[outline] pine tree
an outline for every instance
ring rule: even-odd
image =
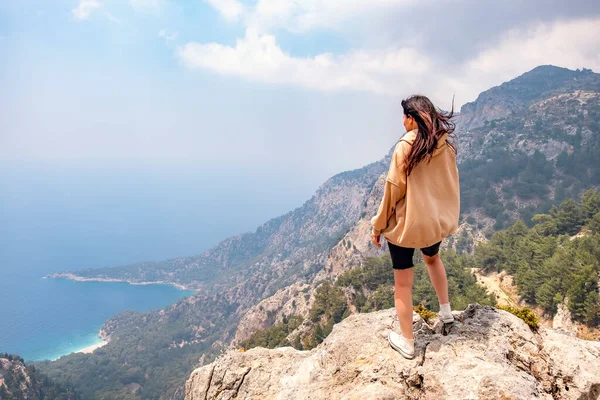
[[[585,221],[584,214],[582,207],[573,200],[571,199],[566,199],[561,205],[560,210],[557,214],[558,225],[559,233],[565,233],[571,235],[573,235],[577,233]]]
[[[600,192],[590,189],[583,194],[581,199],[582,207],[584,214],[585,219],[590,219],[596,214],[600,212]]]
[[[545,236],[554,235],[558,232],[557,220],[548,214],[537,214],[532,218],[532,222],[535,224],[535,228],[540,234]]]
[[[574,318],[580,321],[585,321],[587,313],[587,305],[585,304],[589,293],[593,293],[597,296],[595,289],[597,285],[597,276],[592,266],[586,266],[579,273],[575,275],[571,285],[567,293],[567,296],[569,300],[568,307]]]
[[[523,300],[529,303],[535,303],[536,296],[536,292],[539,287],[538,283],[535,279],[536,275],[534,271],[530,267],[527,263],[523,262],[519,268],[515,276],[515,281],[519,295]]]
[[[560,301],[556,296],[558,293],[560,296],[560,280],[557,278],[553,278],[542,285],[539,288],[536,292],[536,301],[544,310],[544,311],[550,315],[553,315],[556,311],[557,306]]]
[[[600,211],[593,216],[593,217],[588,224],[588,228],[593,232],[599,234],[600,234]]]
[[[600,298],[597,292],[595,290],[588,293],[585,299],[584,306],[585,313],[583,317],[583,321],[589,326],[596,326],[600,325]]]

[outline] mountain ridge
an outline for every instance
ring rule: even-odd
[[[511,80],[482,92],[475,101],[464,104],[461,108],[460,114],[462,129],[466,130],[483,126],[485,122],[505,117],[530,105],[536,100],[565,92],[579,89],[585,87],[595,91],[600,91],[600,74],[596,73],[589,69],[575,70],[549,65],[541,65]],[[496,103],[493,107],[491,103]]]
[[[178,264],[176,273],[160,266],[150,271],[162,280],[184,284],[193,282],[198,293],[160,311],[145,313],[124,312],[108,320],[103,328],[111,337],[111,342],[92,355],[68,356],[51,363],[40,363],[41,367],[51,369],[59,379],[68,379],[73,369],[91,371],[109,382],[124,377],[141,385],[147,398],[152,393],[159,393],[166,399],[182,399],[182,385],[173,382],[184,381],[192,367],[209,362],[218,354],[254,332],[294,314],[306,314],[315,298],[316,289],[321,283],[332,280],[343,272],[363,265],[365,257],[383,255],[387,248],[377,249],[369,244],[370,218],[376,212],[380,201],[392,146],[385,158],[361,168],[337,174],[323,183],[315,194],[301,206],[260,226],[255,232],[227,239],[205,253],[211,262],[197,268],[194,262]],[[464,213],[459,230],[444,246],[469,251],[476,236],[480,237],[488,229],[501,229],[509,216],[545,211],[559,200],[555,178],[569,179],[573,194],[598,179],[589,170],[593,162],[555,177],[553,173],[541,184],[536,183],[537,171],[547,171],[556,165],[569,169],[570,157],[580,157],[578,151],[593,148],[599,133],[594,124],[598,99],[594,97],[582,103],[565,103],[569,110],[576,110],[579,116],[567,125],[555,125],[566,119],[558,112],[565,107],[560,98],[541,108],[539,133],[534,133],[535,123],[518,112],[509,115],[477,128],[464,129],[469,116],[461,113],[458,117],[459,155],[466,153],[470,157],[461,162],[461,184],[466,190],[463,194]],[[540,147],[550,135],[564,147],[565,143],[585,143],[570,156],[565,150],[552,158],[516,149],[513,154],[506,153],[508,140],[529,134],[533,135],[527,146]],[[488,176],[495,170],[488,160],[508,164],[502,176],[492,179]],[[125,386],[106,387],[100,384],[92,393],[121,394]],[[508,195],[525,200],[512,211],[507,200],[497,193],[508,189]],[[112,373],[100,367],[99,360],[105,362],[119,360]],[[140,371],[151,371],[150,375],[130,370],[129,365],[136,365]],[[202,274],[211,266],[220,266],[208,276]],[[160,358],[162,370],[171,373],[156,371],[156,364]],[[576,127],[580,134],[570,134],[569,126]],[[151,280],[147,274],[136,278],[145,281]],[[135,273],[138,267],[121,271]],[[584,168],[588,176],[582,181]],[[88,270],[92,275],[99,270]],[[83,378],[78,387],[85,385]],[[470,221],[474,215],[482,216]],[[303,324],[298,329],[309,328]]]

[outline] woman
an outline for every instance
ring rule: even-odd
[[[446,324],[454,321],[449,302],[446,271],[438,253],[441,241],[457,229],[460,206],[458,171],[456,161],[456,147],[446,139],[453,137],[454,125],[450,120],[454,112],[446,113],[439,111],[426,96],[414,95],[403,101],[404,123],[407,132],[396,145],[387,175],[383,197],[376,216],[371,219],[372,228],[372,243],[380,248],[380,234],[387,240],[394,270],[395,290],[395,306],[400,324],[401,334],[391,331],[388,336],[389,344],[406,358],[414,358],[414,338],[412,324],[412,288],[414,277],[413,253],[415,248],[420,249],[440,304],[439,318]]]

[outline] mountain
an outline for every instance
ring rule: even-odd
[[[160,262],[144,262],[130,265],[52,274],[50,277],[63,277],[79,279],[120,280],[139,283],[144,282],[165,282],[191,289],[210,292],[238,285],[241,291],[250,290],[254,293],[246,295],[262,297],[282,286],[291,283],[320,269],[326,252],[354,225],[364,211],[364,201],[377,179],[387,168],[385,160],[391,158],[391,150],[387,158],[359,169],[338,174],[323,183],[312,198],[305,202],[302,206],[279,217],[271,219],[257,228],[255,232],[243,234],[225,239],[213,248],[197,256],[177,258]]]
[[[475,101],[464,105],[460,110],[461,118],[461,129],[466,130],[484,126],[488,122],[508,117],[513,114],[521,112],[539,101],[558,96],[562,94],[575,92],[581,90],[593,92],[600,92],[600,82],[597,75],[589,69],[575,71],[550,65],[543,65],[536,68],[510,81],[481,93]]]
[[[588,188],[600,188],[600,75],[589,70],[575,71],[543,65],[511,81],[482,93],[475,102],[463,105],[457,121],[459,145],[459,167],[461,175],[461,206],[463,219],[489,238],[491,234],[517,219],[530,220],[533,215],[546,212],[554,205],[562,202],[568,196],[577,197]],[[460,231],[454,238],[462,243],[458,249],[470,251],[472,247],[472,236]]]
[[[273,219],[258,227],[256,231],[227,239],[214,248],[197,257],[188,257],[154,264],[150,271],[143,271],[136,277],[137,265],[80,273],[85,278],[116,279],[146,281],[154,278],[187,286],[198,291],[196,295],[182,300],[162,310],[145,313],[124,312],[108,320],[102,329],[111,341],[91,355],[77,354],[69,355],[52,362],[40,362],[36,364],[53,378],[61,382],[72,381],[86,398],[118,397],[133,398],[183,398],[183,384],[189,373],[199,362],[208,362],[229,344],[234,335],[241,316],[251,307],[280,288],[304,282],[312,282],[315,274],[326,266],[329,251],[359,220],[376,207],[373,200],[365,206],[374,185],[388,166],[385,161],[379,161],[357,170],[341,173],[327,180],[304,205],[280,217]],[[205,271],[212,268],[214,272],[206,276]],[[361,243],[360,248],[368,247]]]
[[[303,206],[258,227],[256,231],[227,239],[201,255],[158,262],[57,274],[80,279],[109,279],[135,282],[160,281],[196,289],[197,293],[162,310],[144,313],[124,312],[108,320],[103,329],[112,340],[92,355],[75,354],[35,364],[57,382],[72,382],[85,398],[182,399],[184,394],[184,382],[193,368],[210,362],[225,350],[251,338],[253,334],[276,324],[283,324],[290,341],[309,342],[316,329],[331,329],[311,320],[311,314],[324,282],[332,282],[346,272],[363,266],[366,258],[386,254],[387,248],[377,249],[369,243],[370,218],[377,211],[393,146],[383,159],[359,169],[342,173],[330,178]],[[588,70],[572,71],[544,65],[505,84],[482,93],[476,101],[464,106],[457,121],[461,183],[462,216],[459,231],[444,245],[460,251],[471,251],[474,244],[519,217],[529,220],[534,213],[546,212],[568,195],[576,196],[588,188],[600,185],[599,75]],[[352,289],[335,288],[330,291],[338,300],[340,293],[348,299],[347,313],[355,313],[356,307],[350,300]],[[475,283],[469,282],[473,298],[483,298]],[[290,321],[291,316],[304,317],[301,323]],[[375,287],[369,295],[386,295]],[[457,271],[465,266],[458,259]]]
[[[589,187],[600,187],[600,76],[588,70],[576,71],[543,65],[501,86],[482,93],[477,100],[464,106],[457,121],[457,135],[459,143],[459,168],[461,176],[461,225],[457,233],[445,244],[460,251],[473,249],[474,243],[487,240],[496,231],[508,225],[511,221],[522,219],[530,223],[534,214],[548,212],[552,206],[563,201],[568,193],[575,197]],[[357,222],[342,241],[332,248],[326,267],[317,274],[311,285],[303,286],[300,295],[290,295],[290,291],[299,293],[300,286],[291,286],[262,301],[245,314],[239,324],[233,344],[249,339],[252,333],[283,321],[284,316],[294,315],[291,305],[302,302],[304,293],[311,293],[309,300],[313,300],[318,285],[325,279],[335,280],[343,270],[362,265],[364,258],[372,254],[365,251],[368,247],[368,217]],[[469,129],[465,128],[484,116],[494,98],[498,104],[510,103],[512,108],[501,118],[488,123],[484,127]],[[383,180],[376,183],[367,204],[374,206],[382,196]],[[300,311],[300,315],[307,316],[312,303],[308,302]],[[356,251],[345,246],[346,239],[356,246]],[[374,215],[374,209],[370,208],[367,215]],[[307,329],[305,323],[297,329]]]
[[[76,400],[81,399],[71,387],[64,387],[51,381],[44,375],[38,372],[33,365],[26,365],[23,359],[17,355],[4,353],[0,355],[0,400]]]
[[[186,400],[215,399],[373,399],[541,399],[597,399],[600,394],[600,342],[585,341],[545,328],[532,329],[516,316],[489,306],[469,305],[463,312],[454,312],[456,321],[451,326],[444,326],[436,318],[428,323],[416,312],[412,317],[415,331],[415,358],[408,361],[389,346],[386,335],[392,328],[397,330],[399,325],[393,308],[370,313],[353,315],[333,327],[333,331],[320,345],[309,351],[299,351],[291,347],[268,349],[259,347],[243,351],[232,349],[210,364],[195,369],[186,384]]]

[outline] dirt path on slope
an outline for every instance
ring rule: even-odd
[[[481,274],[479,268],[471,268],[471,272],[474,273],[479,284],[486,288],[488,292],[495,295],[497,300],[497,305],[511,305],[518,306],[518,296],[516,296],[516,289],[512,284],[512,278],[503,272],[499,273],[495,273]]]

